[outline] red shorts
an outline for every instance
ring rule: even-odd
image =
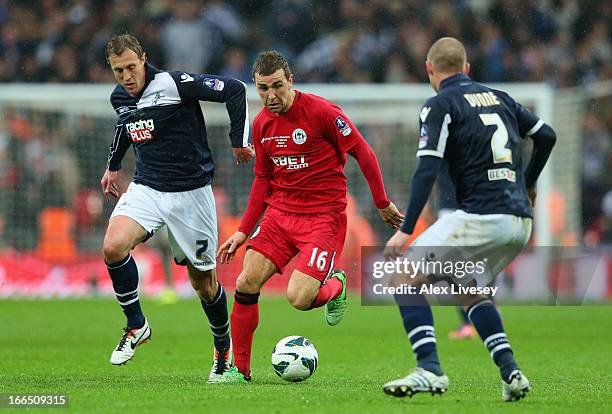
[[[247,247],[259,252],[275,264],[279,273],[282,273],[285,267],[293,257],[299,254],[296,269],[322,282],[333,271],[334,261],[342,251],[346,235],[347,220],[345,211],[308,214],[296,214],[280,210],[269,206]]]

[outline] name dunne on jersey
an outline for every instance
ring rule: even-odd
[[[145,120],[140,120],[126,124],[126,129],[130,137],[133,142],[139,142],[153,139],[153,136],[152,132],[155,128],[153,119],[149,119]]]
[[[484,92],[482,93],[477,93],[463,94],[464,98],[468,101],[471,107],[485,107],[501,105],[497,97],[494,93],[490,92]]]
[[[288,170],[294,170],[299,169],[308,168],[309,164],[305,160],[305,155],[294,155],[292,156],[281,156],[271,157],[273,161],[276,166],[282,167],[286,166]]]

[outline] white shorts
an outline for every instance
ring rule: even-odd
[[[210,185],[189,191],[179,192],[161,192],[144,185],[138,184],[132,182],[125,193],[121,196],[110,218],[121,215],[129,217],[138,223],[151,235],[165,225],[167,226],[169,242],[176,263],[186,265],[188,260],[197,269],[203,271],[212,269],[216,267],[216,253],[218,238],[216,209],[213,193]]]
[[[500,272],[518,255],[527,244],[531,235],[532,227],[532,218],[501,214],[489,214],[483,215],[466,213],[460,209],[442,216],[429,228],[414,241],[407,255],[410,260],[431,260],[433,256],[438,260],[457,260],[459,254],[461,260],[475,263],[483,260],[486,264],[484,272],[467,272],[467,281],[471,278],[475,280],[478,286],[488,286]],[[461,279],[455,275],[456,281]]]

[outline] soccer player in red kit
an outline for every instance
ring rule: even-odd
[[[374,201],[383,220],[393,228],[398,228],[404,217],[387,197],[376,155],[354,125],[338,106],[318,96],[293,90],[293,78],[286,59],[275,50],[260,53],[253,66],[253,78],[264,106],[255,119],[253,126],[253,140],[256,156],[255,177],[249,197],[247,209],[238,230],[219,248],[218,257],[223,264],[230,261],[238,248],[245,243],[259,219],[263,215],[248,244],[242,271],[236,281],[235,301],[231,316],[231,334],[233,343],[235,368],[227,371],[218,382],[244,382],[250,380],[250,356],[254,332],[258,324],[258,299],[261,288],[276,272],[280,273],[292,258],[298,254],[297,265],[290,278],[287,289],[287,300],[298,310],[309,310],[326,305],[325,317],[329,325],[337,325],[346,311],[346,279],[343,271],[334,271],[334,262],[343,247],[346,231],[347,184],[343,170],[347,153],[356,159],[370,187]]]

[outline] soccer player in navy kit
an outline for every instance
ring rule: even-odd
[[[107,44],[107,58],[118,84],[111,95],[111,103],[118,116],[113,144],[110,149],[107,169],[101,181],[105,197],[118,197],[118,172],[121,168],[121,161],[130,145],[135,146],[136,168],[133,180],[112,213],[103,243],[103,252],[116,296],[127,318],[127,326],[110,359],[111,364],[120,365],[132,359],[136,347],[150,339],[151,329],[141,310],[138,294],[138,271],[130,252],[136,245],[146,240],[163,226],[167,226],[170,244],[176,263],[187,266],[190,279],[209,321],[215,344],[213,367],[209,376],[209,382],[222,374],[230,365],[232,355],[226,294],[216,278],[217,227],[215,206],[211,187],[214,171],[214,165],[208,144],[205,124],[199,101],[225,102],[230,119],[230,136],[233,153],[237,163],[246,163],[254,157],[254,150],[248,145],[249,123],[246,96],[246,85],[238,80],[194,73],[161,71],[147,63],[144,50],[133,35],[124,34],[113,37]]]
[[[387,243],[384,254],[389,258],[397,258],[401,253],[401,247],[409,237],[430,193],[443,158],[447,161],[460,209],[442,217],[414,241],[411,260],[421,260],[423,248],[438,255],[446,246],[468,252],[468,259],[488,259],[487,271],[473,275],[472,281],[478,287],[487,286],[507,264],[519,254],[530,238],[532,226],[532,206],[535,202],[536,181],[548,158],[556,140],[555,132],[545,123],[502,91],[494,90],[477,83],[468,77],[469,70],[464,47],[456,38],[444,37],[435,42],[428,52],[426,66],[431,85],[437,94],[426,102],[420,114],[420,135],[417,166],[413,176],[407,213],[401,228]],[[404,325],[417,360],[417,367],[406,377],[386,383],[383,388],[387,394],[401,397],[421,392],[442,393],[448,388],[448,378],[442,371],[438,357],[431,309],[424,295],[410,295],[410,304],[402,304],[402,298],[397,298]],[[530,389],[530,384],[517,365],[500,317],[493,303],[484,294],[458,297],[501,373],[503,401],[520,400]],[[520,140],[525,137],[533,138],[533,151],[526,170],[522,169]],[[417,286],[436,281],[438,275],[421,275],[413,278],[410,283]]]
[[[456,198],[455,189],[449,174],[448,162],[443,162],[439,170],[437,178],[438,198],[438,218],[451,213],[460,208]],[[477,334],[473,326],[469,320],[465,311],[462,306],[458,306],[457,309],[461,319],[461,324],[459,328],[450,332],[448,337],[451,339],[465,339],[475,337]]]

